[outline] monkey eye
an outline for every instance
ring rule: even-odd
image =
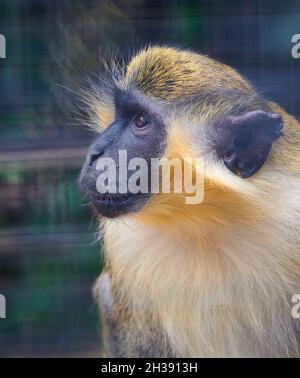
[[[150,122],[149,117],[144,113],[139,113],[133,118],[133,122],[136,127],[140,129],[146,127]]]

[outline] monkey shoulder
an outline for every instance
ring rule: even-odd
[[[121,352],[121,328],[114,316],[112,308],[114,302],[112,293],[111,288],[110,277],[108,272],[104,272],[97,280],[93,290],[95,298],[100,310],[101,323],[102,327],[102,348],[101,353],[103,357],[124,357]]]
[[[104,272],[98,279],[94,288],[94,294],[100,310],[102,329],[102,356],[111,358],[142,357],[148,358],[157,357],[166,357],[170,356],[170,350],[163,335],[162,330],[158,329],[154,330],[151,324],[147,323],[142,327],[135,327],[133,322],[130,321],[131,309],[124,309],[123,313],[127,314],[128,319],[123,319],[114,314],[113,307],[122,307],[122,304],[118,304],[116,297],[113,292],[111,286],[111,279],[108,272]]]

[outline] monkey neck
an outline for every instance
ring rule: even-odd
[[[240,218],[235,222],[232,217],[212,223],[212,220],[187,223],[185,227],[177,228],[173,230],[140,222],[135,218],[118,221],[106,221],[104,228],[107,259],[111,271],[113,286],[118,287],[116,294],[123,302],[123,306],[133,308],[132,324],[139,324],[144,317],[139,313],[144,310],[148,318],[151,313],[154,326],[162,328],[168,337],[175,354],[181,356],[261,356],[276,355],[281,356],[290,353],[296,343],[291,322],[290,304],[292,295],[299,291],[300,276],[297,241],[287,250],[287,240],[294,234],[290,226],[282,230],[282,220],[277,219],[278,213],[273,210],[273,215],[265,214],[264,222],[249,215],[242,223]],[[292,345],[288,353],[285,348],[286,345]],[[270,344],[274,345],[270,353]]]

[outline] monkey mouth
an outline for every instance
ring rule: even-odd
[[[148,194],[140,193],[127,193],[123,194],[119,193],[100,193],[93,191],[88,193],[88,197],[91,203],[93,209],[96,213],[109,218],[114,218],[120,216],[125,215],[129,213],[139,211],[144,205],[147,201],[148,197]]]
[[[97,193],[93,193],[91,197],[93,204],[97,206],[119,206],[129,204],[130,200],[132,200],[135,194],[131,193],[122,194],[114,193],[102,193],[104,194]]]

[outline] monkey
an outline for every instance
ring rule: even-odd
[[[300,291],[300,123],[275,103],[263,97],[253,85],[233,68],[193,51],[166,46],[154,45],[141,49],[119,71],[113,68],[88,89],[85,101],[97,135],[89,150],[79,178],[81,190],[89,201],[98,219],[104,248],[105,268],[94,288],[94,295],[99,305],[103,326],[103,356],[111,357],[299,357],[299,321],[291,316],[292,297]],[[125,193],[98,193],[96,184],[99,174],[97,163],[107,157],[115,161],[120,150],[126,150],[130,159],[141,157],[148,162],[154,158],[202,158],[204,162],[204,195],[201,204],[188,205],[185,201],[185,193]]]

